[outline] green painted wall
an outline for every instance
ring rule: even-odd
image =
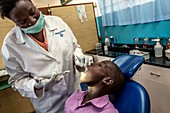
[[[118,43],[133,44],[133,38],[137,37],[142,38],[148,37],[149,38],[154,38],[159,37],[164,38],[162,43],[163,45],[167,42],[166,41],[165,37],[166,38],[170,37],[170,20],[155,22],[144,24],[129,25],[123,26],[104,27],[102,25],[102,18],[100,17],[98,17],[98,25],[100,30],[99,34],[102,38],[102,42],[104,42],[105,36],[105,31],[107,31],[108,36],[114,35],[112,36],[116,37],[116,42]]]

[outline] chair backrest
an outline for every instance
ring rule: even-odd
[[[150,99],[148,94],[146,90],[142,85],[131,79],[130,79],[135,73],[143,63],[144,62],[144,58],[142,56],[132,55],[123,55],[116,58],[111,62],[113,62],[118,66],[125,76],[126,79],[125,84],[122,90],[122,91],[115,95],[111,95],[110,101],[114,104],[115,108],[117,108],[119,112],[120,113],[150,113]]]

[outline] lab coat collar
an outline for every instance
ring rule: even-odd
[[[53,58],[54,57],[50,55],[46,50],[41,48],[36,44],[33,43],[37,43],[33,41],[31,44],[30,41],[28,45],[27,42],[29,40],[29,36],[26,35],[20,28],[21,27],[15,26],[15,28],[16,32],[15,30],[17,40],[16,41],[17,44],[22,45],[23,45],[34,50],[38,52],[40,52],[44,54]]]
[[[50,20],[49,19],[46,15],[45,17],[45,23],[46,27],[51,31],[59,29],[58,28],[57,24],[51,22],[54,22]]]
[[[26,34],[22,31],[20,27],[16,26],[15,27],[16,33],[15,31],[16,35],[16,39],[17,37],[16,43],[19,44],[24,44],[26,41],[25,36],[26,38]]]

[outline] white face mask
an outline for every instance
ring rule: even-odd
[[[27,28],[21,28],[24,32],[30,34],[34,34],[39,32],[43,29],[44,25],[44,16],[40,11],[40,16],[37,21],[34,25]]]

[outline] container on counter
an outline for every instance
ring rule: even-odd
[[[115,44],[115,40],[113,36],[110,36],[110,41],[111,47],[112,47],[116,46],[113,44]]]
[[[170,49],[170,38],[167,38],[166,45],[166,49]]]
[[[156,42],[156,43],[154,47],[155,55],[155,57],[162,57],[162,53],[163,49],[162,45],[160,43],[160,39],[158,38],[156,39],[151,40]]]
[[[108,47],[110,46],[110,41],[107,35],[105,38],[105,46],[109,46]]]
[[[146,49],[149,45],[149,39],[147,37],[143,39],[143,48]]]
[[[139,38],[137,37],[135,38],[134,39],[134,47],[136,48],[140,48],[138,47],[139,45]]]

